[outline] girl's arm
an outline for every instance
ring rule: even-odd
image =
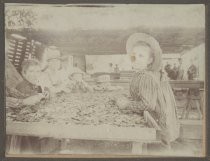
[[[134,101],[124,96],[120,97],[119,96],[116,100],[116,105],[119,107],[120,111],[124,112],[125,113],[141,113],[146,110],[148,110],[147,106],[145,106],[145,104],[141,101]]]

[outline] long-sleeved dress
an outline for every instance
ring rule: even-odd
[[[145,109],[149,111],[153,111],[156,114],[158,122],[162,130],[161,131],[162,140],[169,142],[176,140],[179,136],[180,125],[179,124],[176,111],[176,105],[174,95],[166,76],[163,75],[159,72],[148,71],[144,70],[146,71],[140,71],[135,73],[131,81],[130,86],[130,93],[133,99],[141,104],[141,106],[143,105]]]

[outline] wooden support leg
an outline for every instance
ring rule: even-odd
[[[29,136],[23,136],[22,139],[22,153],[26,154],[25,153],[31,154],[29,153],[34,153],[34,146],[35,146],[37,145],[33,144],[34,142],[34,138]]]
[[[65,154],[67,154],[71,152],[70,145],[69,147],[70,141],[70,139],[63,139],[61,140],[60,153]]]
[[[189,114],[191,109],[192,109],[192,100],[190,99],[186,112],[185,119],[188,119]]]
[[[59,145],[59,141],[57,139],[49,138],[43,138],[41,141],[41,153],[44,154],[49,154],[53,152],[57,149]]]
[[[132,142],[132,154],[133,154],[137,155],[142,154],[143,150],[143,143],[139,142]]]
[[[202,114],[200,106],[202,105],[200,105],[198,100],[195,100],[196,107],[199,115],[199,118],[202,119]]]
[[[205,98],[204,93],[204,91],[200,91],[200,107],[201,113],[203,113],[205,106],[204,108],[205,105],[204,100],[205,102],[204,96]]]
[[[148,151],[147,150],[148,148],[147,143],[143,143],[142,150],[143,154],[147,154]]]
[[[11,139],[9,151],[8,153],[11,154],[19,154],[21,151],[21,143],[22,137],[20,136],[11,136]]]
[[[186,112],[189,107],[190,103],[190,99],[188,99],[186,104],[182,112],[181,118],[184,119],[186,116]]]
[[[69,139],[62,139],[61,142],[61,150],[65,150],[68,149],[68,145],[70,141]]]

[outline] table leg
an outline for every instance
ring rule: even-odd
[[[147,143],[143,143],[142,150],[143,154],[147,154],[148,153],[147,149],[148,149]]]
[[[59,146],[59,141],[57,139],[49,138],[43,138],[41,141],[41,153],[44,154],[49,154],[56,150]]]
[[[186,105],[183,110],[182,113],[181,117],[182,119],[186,118],[186,113],[190,105],[190,99],[188,97]]]
[[[199,116],[200,119],[202,119],[202,114],[200,106],[202,105],[200,105],[198,100],[195,100],[196,106]]]
[[[65,154],[71,153],[70,142],[72,141],[69,139],[62,139],[61,141],[60,152],[58,153]]]
[[[10,145],[8,153],[11,154],[19,154],[21,151],[21,145],[22,137],[20,136],[11,136]]]
[[[205,110],[204,107],[205,109],[204,105],[205,107],[205,103],[204,100],[205,102],[204,96],[205,98],[204,91],[200,91],[200,109],[202,113],[203,113],[203,111]]]
[[[132,142],[132,154],[133,154],[137,155],[142,154],[143,150],[143,143],[139,142]]]
[[[186,113],[185,118],[186,119],[188,119],[189,114],[191,109],[192,109],[192,99],[190,99],[189,102]]]

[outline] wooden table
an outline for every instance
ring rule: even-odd
[[[204,87],[204,81],[196,80],[170,80],[169,82],[172,88],[189,88],[198,89],[196,88],[200,89],[203,89]]]
[[[147,123],[148,127],[116,127],[109,125],[100,125],[96,126],[88,125],[67,125],[55,124],[36,122],[7,122],[6,129],[6,134],[14,136],[27,136],[44,137],[60,139],[69,139],[92,140],[114,141],[121,142],[132,142],[132,154],[141,154],[147,152],[147,143],[158,143],[160,142],[158,137],[157,132],[160,128],[152,117],[146,110],[144,113],[144,118]]]
[[[195,103],[200,119],[202,118],[202,112],[204,108],[204,81],[196,80],[170,80],[169,82],[172,88],[175,89],[199,89],[199,97],[196,97],[189,94],[187,98],[187,103],[184,109],[182,114],[182,118],[187,119],[190,111],[192,109],[192,105],[191,104]],[[130,79],[126,79],[110,80],[111,85],[116,86],[121,86],[127,90],[129,90],[129,87]],[[90,80],[88,81],[90,84],[94,84],[94,80]]]
[[[187,102],[182,113],[181,119],[188,119],[189,113],[192,109],[192,106],[195,104],[200,120],[202,117],[202,112],[204,108],[204,81],[194,80],[171,80],[170,83],[173,89],[181,88],[186,88],[188,89]],[[198,95],[196,96],[189,92],[191,91],[188,90],[196,90],[198,91]]]

